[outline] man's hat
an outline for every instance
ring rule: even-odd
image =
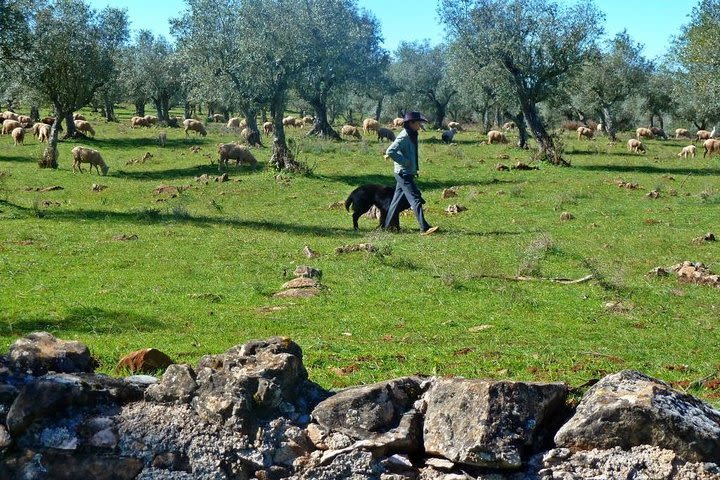
[[[405,114],[403,120],[405,123],[410,121],[414,121],[427,122],[429,121],[419,112],[415,111],[410,111]]]

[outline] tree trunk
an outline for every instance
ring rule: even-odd
[[[664,120],[662,116],[663,115],[658,115],[658,116],[660,127],[663,131],[664,129]]]
[[[75,124],[73,118],[73,112],[69,112],[65,114],[64,119],[68,130],[64,133],[63,139],[75,138],[80,139],[86,139],[87,137],[76,129]]]
[[[650,128],[654,127],[654,114],[651,114],[649,118],[650,122],[649,121],[649,126]]]
[[[187,119],[192,117],[192,111],[191,106],[189,102],[185,102],[184,105],[184,117]]]
[[[250,145],[264,146],[261,141],[261,135],[257,123],[257,111],[251,108],[246,108],[241,110],[242,111],[247,123],[247,128],[250,133],[246,139]]]
[[[134,104],[136,116],[144,117],[145,115],[145,101],[144,99],[142,100],[136,100]]]
[[[546,160],[550,161],[553,165],[569,166],[570,164],[562,158],[561,154],[556,149],[551,136],[547,132],[540,118],[535,104],[531,101],[525,98],[520,98],[523,113],[534,138]]]
[[[114,107],[113,103],[107,96],[103,95],[103,99],[105,114],[105,118],[107,122],[116,122],[117,120],[114,113]]]
[[[603,106],[602,110],[604,123],[604,127],[609,137],[612,142],[616,142],[617,140],[616,134],[612,118],[612,115],[609,106]]]
[[[61,124],[63,118],[68,116],[64,111],[63,113],[57,104],[54,110],[55,116],[55,120],[51,128],[48,143],[41,157],[38,161],[39,168],[51,168],[55,169],[59,166],[57,162],[58,156],[57,146],[58,140],[58,134],[61,128],[60,124]]]
[[[375,120],[379,122],[382,111],[382,107],[384,99],[384,96],[381,96],[378,101],[376,107],[375,116]]]
[[[447,103],[444,104],[435,100],[435,114],[434,127],[437,129],[443,129],[443,125],[444,119],[446,115],[446,111]]]
[[[282,123],[285,104],[285,91],[276,91],[271,105],[271,110],[273,117],[273,137],[272,154],[270,160],[270,164],[277,170],[300,171],[300,166],[295,160],[292,152],[288,149],[285,134],[283,122]]]
[[[310,102],[314,109],[315,115],[315,121],[312,129],[308,132],[306,136],[315,135],[321,137],[326,137],[331,139],[340,140],[340,136],[332,127],[328,121],[327,114],[327,105],[318,99],[316,99]]]
[[[518,129],[519,134],[518,147],[525,149],[529,148],[527,143],[528,135],[525,121],[523,111],[521,110],[516,114],[518,115],[513,115],[508,112],[504,114],[511,118],[515,123]]]
[[[261,120],[263,124],[268,121],[267,112],[265,108],[264,108],[262,109],[261,110]]]
[[[31,105],[30,112],[30,116],[33,122],[38,122],[40,117],[39,112],[39,108],[35,105]]]

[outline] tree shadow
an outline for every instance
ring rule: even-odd
[[[115,310],[107,310],[96,307],[77,307],[71,309],[62,317],[53,319],[36,316],[30,316],[20,313],[3,319],[4,328],[10,336],[22,336],[32,332],[40,331],[57,332],[72,332],[82,334],[119,334],[127,331],[130,327],[139,332],[148,332],[164,328],[163,324],[154,318],[127,311]]]
[[[188,147],[199,141],[199,146],[212,145],[206,139],[190,137],[186,138],[168,138],[165,143],[165,147],[160,147],[157,140],[157,135],[161,132],[157,131],[153,137],[142,137],[134,138],[130,137],[116,138],[102,138],[90,139],[88,143],[92,143],[97,146],[103,146],[107,148],[111,147],[124,149],[135,148],[144,148],[153,147],[169,149],[170,148],[183,148]]]
[[[431,180],[421,177],[416,182],[421,189],[435,189],[448,188],[461,185],[466,186],[485,186],[499,184],[512,184],[521,183],[521,180],[510,180],[493,178],[486,180]],[[338,181],[351,186],[359,186],[365,184],[376,184],[392,186],[396,183],[394,177],[386,175],[376,174],[367,174],[363,175],[318,175],[317,178],[329,181]]]
[[[231,164],[228,168],[224,168],[219,173],[217,164],[203,164],[190,167],[169,169],[152,171],[153,170],[131,171],[124,169],[119,169],[114,172],[114,176],[135,180],[175,180],[179,179],[188,180],[201,175],[216,176],[226,172],[229,175],[249,175],[263,171],[267,165],[267,162],[258,162],[257,167],[242,166],[238,168]]]
[[[720,168],[716,169],[708,168],[694,168],[680,167],[676,168],[668,167],[661,167],[649,165],[575,165],[574,168],[582,170],[591,171],[627,173],[662,174],[691,175],[702,176],[716,176],[720,175]]]
[[[6,155],[0,153],[0,162],[19,162],[26,163],[31,162],[35,163],[37,159],[32,156]]]

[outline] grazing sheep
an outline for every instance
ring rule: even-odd
[[[397,127],[402,128],[404,125],[404,120],[402,117],[398,117],[393,120],[393,127]]]
[[[377,130],[378,140],[378,141],[382,141],[383,139],[387,139],[390,141],[394,141],[396,137],[393,131],[387,128],[382,127]]]
[[[43,117],[45,118],[41,119],[41,123],[43,123],[49,125],[53,125],[55,121],[55,118],[50,116],[48,117]]]
[[[263,130],[266,136],[267,135],[271,135],[269,134],[273,132],[273,123],[269,121],[263,124]]]
[[[220,157],[219,162],[219,170],[220,172],[223,165],[227,168],[228,160],[236,160],[238,169],[241,163],[249,163],[253,168],[257,166],[257,161],[253,155],[247,147],[236,143],[228,143],[226,144],[218,144],[218,152]]]
[[[315,121],[315,118],[312,116],[307,115],[309,116],[304,116],[302,119],[302,123],[305,125],[313,125]]]
[[[43,126],[39,127],[37,137],[39,142],[47,142],[49,138],[51,129],[51,126],[50,126],[46,124],[40,124]]]
[[[220,114],[213,114],[212,117],[211,116],[213,122],[218,123],[223,123],[225,122],[225,118],[224,115]]]
[[[24,144],[24,138],[25,132],[23,128],[22,127],[18,127],[14,129],[13,129],[11,133],[14,143],[15,146]]]
[[[0,116],[3,120],[18,120],[18,115],[13,112],[9,111],[4,111]]]
[[[18,115],[17,120],[19,122],[23,125],[26,126],[31,126],[33,122],[30,116],[22,115]]]
[[[635,153],[646,152],[646,148],[642,142],[636,139],[630,139],[627,143],[627,147],[629,152]]]
[[[149,126],[151,126],[157,124],[158,120],[158,116],[146,115],[143,118],[148,122]]]
[[[85,134],[89,133],[90,135],[94,137],[95,136],[95,132],[89,122],[82,120],[75,120],[74,122],[77,130]]]
[[[500,143],[504,143],[504,144],[508,143],[508,141],[506,137],[502,132],[494,130],[492,130],[488,132],[488,142],[489,144]]]
[[[73,116],[73,120],[81,120],[85,121],[86,119],[83,115],[78,113],[74,113]]]
[[[656,127],[651,127],[650,130],[652,132],[655,137],[660,138],[664,140],[667,140],[668,138],[666,134],[662,128]]]
[[[703,158],[706,158],[706,156],[712,156],[714,152],[720,155],[720,140],[709,139],[704,141],[704,151]]]
[[[229,129],[236,128],[240,128],[240,121],[241,119],[237,117],[232,117],[234,118],[230,118],[226,126]]]
[[[696,133],[695,140],[697,141],[710,139],[710,134],[711,133],[706,130],[700,130]]]
[[[36,122],[38,123],[34,123],[31,128],[32,133],[36,138],[39,134],[39,130],[45,126],[45,124],[40,122]]]
[[[284,126],[295,126],[297,120],[296,118],[292,116],[288,116],[288,117],[283,118],[282,122]]]
[[[17,120],[7,119],[3,121],[2,128],[2,135],[9,134],[16,128],[21,127],[21,124]]]
[[[355,138],[361,139],[362,137],[358,128],[358,127],[353,126],[349,125],[344,125],[341,130],[341,135],[350,136],[357,137]]]
[[[184,131],[187,137],[189,131],[193,131],[199,134],[204,137],[208,134],[202,122],[194,119],[185,119],[183,122],[184,127]]]
[[[73,172],[80,171],[80,173],[84,173],[81,167],[81,163],[89,163],[91,172],[93,165],[99,175],[101,168],[102,172],[102,175],[107,175],[109,168],[98,151],[87,147],[79,146],[75,146],[71,151],[74,160],[73,165]]]
[[[378,121],[374,119],[370,118],[366,118],[363,122],[363,130],[366,134],[370,132],[370,131],[374,131],[377,132],[377,131],[380,127],[380,125]]]
[[[165,132],[160,132],[158,135],[158,143],[160,147],[164,147],[166,143],[167,139],[167,136]]]
[[[502,128],[506,130],[513,130],[517,127],[516,126],[515,122],[511,121],[509,122],[505,122],[507,123],[503,124]]]
[[[642,138],[653,139],[654,135],[652,131],[647,128],[641,127],[636,129],[636,139],[639,140]]]
[[[451,130],[459,131],[463,130],[459,122],[449,122],[448,125],[448,129]]]
[[[133,116],[131,119],[131,128],[142,127],[150,127],[150,123],[146,117]]]
[[[443,142],[447,144],[451,143],[457,131],[454,127],[450,129],[443,132],[441,137]]]
[[[691,137],[688,130],[683,128],[679,128],[675,130],[675,139],[683,138],[687,138],[690,139]]]
[[[593,139],[594,134],[592,129],[591,129],[587,127],[578,127],[577,132],[577,136],[578,140],[579,140],[584,137],[588,139]]]
[[[696,151],[696,147],[694,145],[691,145],[684,147],[680,153],[676,156],[682,157],[686,160],[689,155],[693,158],[695,158]]]

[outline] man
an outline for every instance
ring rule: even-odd
[[[407,199],[416,217],[423,235],[429,235],[437,231],[439,227],[431,227],[424,218],[422,203],[425,203],[415,182],[414,177],[418,175],[419,169],[418,140],[418,132],[422,127],[422,123],[429,121],[419,112],[412,111],[406,113],[403,119],[403,130],[386,151],[386,157],[394,160],[394,175],[397,182],[393,198],[390,205],[385,222],[385,228],[389,228],[392,223],[392,219],[397,215],[397,208],[403,196]]]

